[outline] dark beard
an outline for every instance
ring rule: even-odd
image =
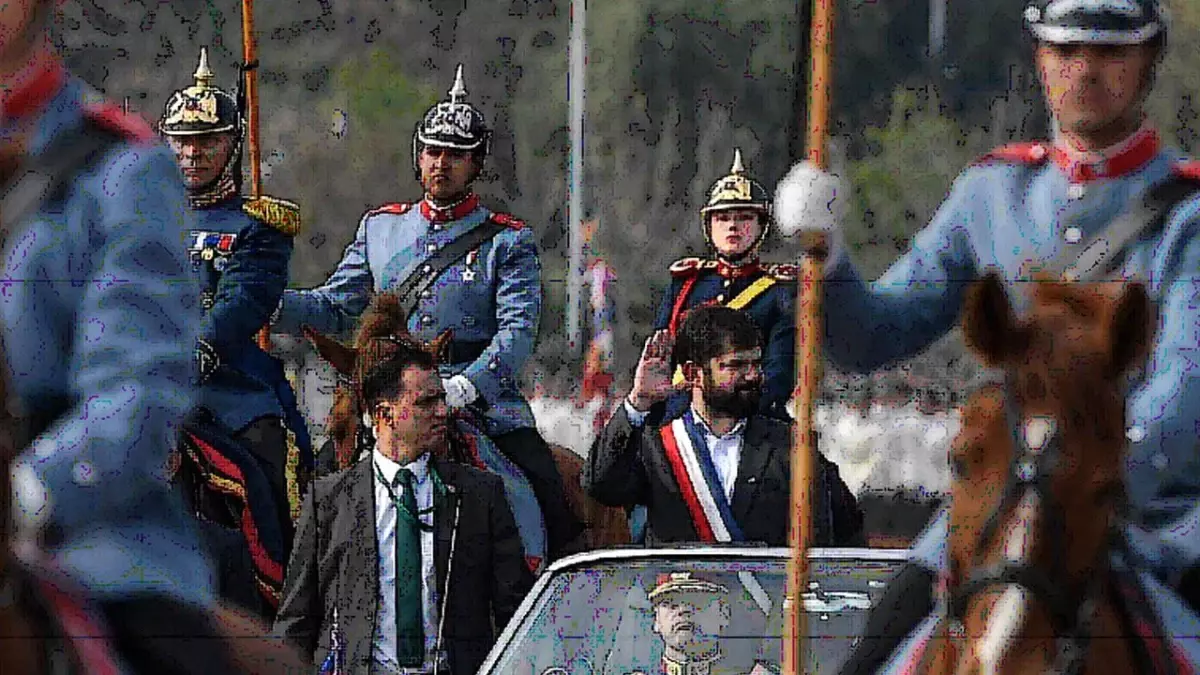
[[[727,392],[709,391],[705,393],[705,403],[707,408],[714,413],[739,419],[747,418],[754,414],[758,408],[761,395],[758,387],[733,390]]]

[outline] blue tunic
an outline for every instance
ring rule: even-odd
[[[104,131],[124,137],[80,173],[61,199],[47,201],[31,219],[12,224],[4,260],[5,280],[0,298],[4,349],[14,394],[26,410],[45,410],[65,404],[66,408],[18,459],[36,474],[47,494],[47,523],[62,539],[51,552],[67,574],[99,597],[123,597],[139,591],[163,593],[206,606],[212,600],[213,570],[201,550],[196,528],[168,484],[166,468],[178,425],[195,402],[193,349],[198,332],[198,289],[181,244],[194,223],[178,167],[166,148],[154,143],[149,127],[122,117],[117,107],[97,107],[100,97],[57,65],[37,80],[54,92],[49,100],[25,118],[35,118],[29,153],[38,157],[61,135]],[[9,119],[10,130],[24,121]]]
[[[259,418],[270,416],[286,417],[280,394],[295,400],[281,362],[261,349],[257,341],[257,331],[267,324],[286,287],[289,261],[293,248],[293,236],[245,213],[243,198],[235,196],[216,205],[197,210],[198,226],[189,236],[189,253],[193,268],[199,274],[202,306],[201,338],[214,347],[222,365],[202,384],[201,404],[211,411],[231,432],[238,432]]]
[[[447,329],[453,330],[455,342],[479,344],[483,351],[473,358],[443,365],[443,378],[460,373],[470,380],[485,403],[485,433],[493,437],[523,428],[535,428],[534,416],[519,386],[519,376],[536,343],[542,298],[539,261],[534,235],[524,224],[508,216],[491,212],[474,195],[452,211],[438,212],[425,200],[418,205],[392,204],[366,212],[336,271],[325,284],[312,290],[286,290],[275,330],[298,335],[305,324],[320,332],[345,334],[352,330],[374,293],[394,288],[438,250],[491,218],[509,226],[442,273],[420,299],[409,320],[408,329],[420,339],[431,340]]]

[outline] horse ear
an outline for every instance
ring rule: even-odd
[[[353,377],[356,358],[356,354],[354,350],[329,337],[325,336],[305,324],[301,329],[304,335],[316,349],[320,355],[324,359],[339,373],[347,377]]]
[[[997,367],[1005,363],[1020,350],[1023,333],[1018,325],[1003,283],[999,275],[994,271],[988,273],[980,280],[972,284],[968,291],[964,305],[962,323],[966,344],[990,367]]]
[[[446,363],[449,356],[449,348],[453,335],[453,329],[447,329],[433,339],[429,346],[438,364]]]
[[[1109,329],[1110,359],[1107,375],[1113,378],[1118,377],[1136,363],[1147,355],[1154,332],[1155,312],[1144,285],[1140,283],[1130,283],[1124,290],[1111,315]]]

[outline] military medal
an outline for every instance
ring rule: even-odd
[[[478,256],[478,248],[468,253],[464,265],[465,268],[462,274],[462,281],[469,283],[475,280],[477,273],[475,270],[471,269],[471,265],[474,263]]]
[[[210,248],[206,248],[201,252],[201,257],[206,261],[211,261],[214,257],[214,251]]]

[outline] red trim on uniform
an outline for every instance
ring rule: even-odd
[[[717,272],[721,277],[735,279],[755,274],[761,272],[763,268],[759,261],[756,260],[739,265],[733,265],[718,259]]]
[[[62,88],[66,81],[66,69],[59,58],[51,58],[33,69],[31,73],[16,88],[0,94],[0,115],[7,120],[20,118],[41,111]]]
[[[1180,177],[1194,181],[1200,182],[1200,161],[1190,160],[1179,162],[1172,166],[1172,170],[1174,174]]]
[[[408,212],[414,204],[401,201],[400,203],[393,203],[385,204],[370,210],[365,215],[370,216],[383,214],[402,215]]]
[[[89,120],[101,128],[117,135],[126,140],[139,145],[149,145],[155,141],[155,134],[149,123],[139,115],[132,113],[125,113],[121,107],[111,102],[106,101],[98,103],[84,105],[83,110],[84,116]]]
[[[120,675],[121,671],[115,663],[115,651],[103,628],[89,611],[72,596],[46,580],[38,579],[38,587],[42,595],[50,606],[51,611],[73,648],[79,666],[86,672],[101,675]]]
[[[525,560],[527,565],[532,573],[536,573],[538,568],[542,562],[542,558],[537,556],[525,556]]]
[[[663,442],[668,461],[680,490],[681,496],[691,516],[700,541],[708,544],[716,541],[712,528],[699,502],[698,497],[688,475],[672,429],[672,424],[660,428],[660,436]]]
[[[1131,173],[1143,167],[1158,154],[1160,147],[1160,138],[1156,129],[1146,126],[1122,143],[1120,148],[1109,156],[1091,153],[1081,153],[1059,146],[1054,147],[1052,153],[1055,164],[1066,174],[1072,183],[1083,183],[1095,180],[1118,177]]]
[[[976,160],[976,164],[996,161],[1025,164],[1040,164],[1047,159],[1050,153],[1045,143],[1037,142],[1023,142],[1004,145],[993,150]]]
[[[684,281],[682,286],[673,306],[669,322],[668,328],[670,335],[674,336],[677,330],[686,300],[692,289],[699,277],[693,276]]]
[[[515,230],[522,230],[527,225],[524,221],[509,214],[493,212],[490,216],[491,220],[497,223],[508,227]]]
[[[475,467],[483,471],[491,472],[482,459],[477,443],[477,440],[474,435],[466,433],[461,433],[462,439],[467,452]]]
[[[241,517],[242,529],[258,570],[265,574],[272,583],[282,585],[284,576],[281,564],[273,560],[262,545],[252,513],[246,498],[246,494],[242,494],[243,507]],[[244,478],[239,468],[227,459],[215,448],[193,434],[189,433],[189,436],[213,466],[240,485],[244,485]]]
[[[468,215],[479,206],[480,200],[477,194],[472,193],[466,198],[454,205],[444,209],[436,207],[427,199],[423,199],[420,204],[421,215],[431,222],[447,222],[461,219]]]

